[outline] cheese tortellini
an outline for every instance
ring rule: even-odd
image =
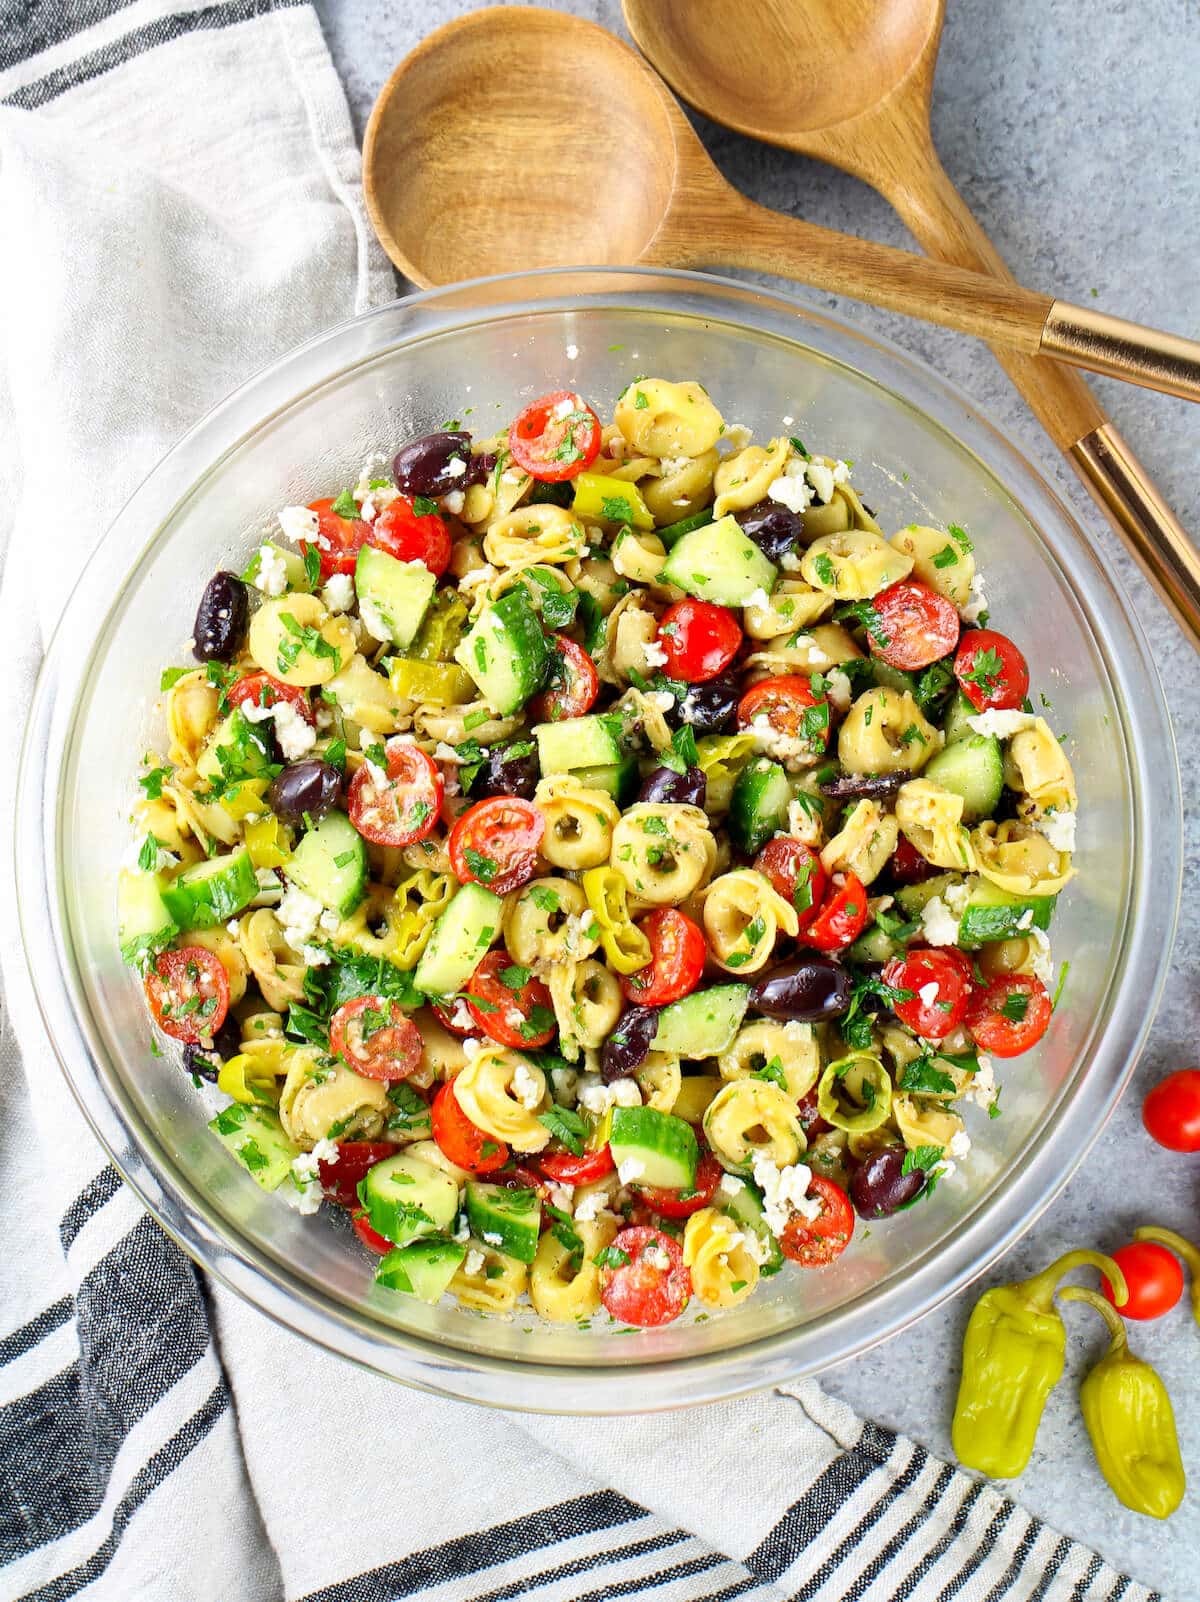
[[[622,875],[633,898],[651,905],[678,905],[708,880],[716,863],[717,850],[706,813],[700,808],[686,804],[637,803],[625,812],[612,833],[611,865]]]
[[[817,539],[809,546],[801,563],[801,574],[809,585],[843,601],[867,599],[906,576],[912,571],[913,559],[889,544],[882,536],[867,529],[855,529]]]
[[[838,737],[838,756],[844,768],[854,773],[918,772],[941,746],[942,736],[925,717],[910,692],[883,686],[865,691],[856,698],[842,724]]]
[[[976,853],[973,841],[962,822],[965,801],[962,796],[927,779],[916,779],[905,782],[897,793],[895,817],[900,830],[927,861],[938,867],[966,872],[974,870]]]
[[[712,1307],[733,1307],[754,1293],[759,1277],[759,1265],[750,1248],[748,1234],[740,1229],[726,1216],[711,1206],[694,1213],[687,1221],[684,1234],[683,1251],[684,1264],[690,1269],[693,1290],[699,1300]]]
[[[584,786],[569,775],[553,775],[540,780],[533,800],[547,822],[540,853],[555,867],[572,870],[594,868],[606,862],[610,854],[613,832],[621,814],[611,796],[604,791]]]
[[[806,1141],[794,1101],[786,1091],[770,1081],[745,1078],[726,1083],[709,1104],[704,1115],[704,1132],[714,1153],[723,1167],[738,1175],[750,1174],[755,1154],[764,1153],[780,1168],[794,1164],[805,1149]]]
[[[531,1153],[542,1150],[550,1138],[549,1131],[536,1115],[550,1105],[545,1074],[519,1054],[497,1046],[483,1047],[469,1058],[454,1082],[454,1097],[468,1118],[486,1134],[520,1152]]]
[[[664,458],[701,456],[715,446],[723,428],[722,418],[701,384],[693,381],[677,382],[644,377],[629,385],[618,400],[614,415],[617,427],[632,449],[647,456]]]
[[[794,906],[777,893],[763,874],[751,869],[740,869],[722,875],[712,882],[704,899],[703,920],[711,952],[716,962],[728,971],[747,974],[759,971],[770,958],[780,931],[793,937],[798,933],[798,915]]]

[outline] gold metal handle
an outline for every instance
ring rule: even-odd
[[[1200,555],[1113,424],[1107,423],[1080,439],[1069,451],[1072,458],[1163,601],[1195,647],[1200,650]]]
[[[1059,358],[1078,366],[1193,401],[1200,400],[1200,343],[1162,332],[1101,312],[1055,299],[1048,313],[1042,332],[1039,355]]]

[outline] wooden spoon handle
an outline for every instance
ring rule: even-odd
[[[939,263],[872,241],[854,238],[763,208],[729,188],[713,204],[693,207],[671,232],[671,256],[680,265],[721,263],[790,276],[815,287],[904,313],[1000,344],[1031,358],[1053,346],[1053,353],[1061,359],[1200,401],[1200,345],[1119,319],[1073,307],[990,274]]]
[[[1200,554],[1143,467],[1110,422],[1080,374],[1055,362],[1036,359],[996,346],[993,352],[1044,428],[1059,447],[1194,646],[1200,651]],[[1009,269],[951,181],[925,136],[911,142],[907,160],[891,169],[895,181],[881,183],[882,173],[872,177],[924,248],[943,261],[1011,280]]]

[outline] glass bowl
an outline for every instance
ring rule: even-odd
[[[73,1091],[118,1168],[166,1229],[206,1269],[281,1323],[358,1362],[408,1383],[491,1404],[561,1412],[639,1411],[728,1396],[811,1373],[903,1328],[980,1272],[1036,1218],[1080,1161],[1119,1097],[1148,1029],[1167,964],[1180,886],[1181,818],[1177,764],[1161,686],[1125,596],[1065,507],[967,400],[902,352],[781,294],[690,272],[581,269],[501,278],[414,296],[342,325],[300,347],[234,393],[176,445],[123,509],[70,598],[35,695],[19,780],[17,851],[21,923],[44,1020]],[[854,460],[854,481],[888,531],[912,521],[964,524],[976,543],[994,617],[1023,646],[1072,756],[1081,796],[1077,879],[1063,897],[1053,934],[1056,957],[1071,961],[1062,1005],[1040,1049],[1001,1068],[1003,1117],[967,1110],[975,1151],[929,1202],[870,1229],[836,1265],[818,1272],[787,1269],[736,1311],[630,1334],[597,1315],[589,1329],[541,1324],[527,1308],[506,1321],[380,1292],[335,1208],[305,1219],[260,1190],[205,1131],[206,1109],[174,1059],[154,1056],[139,981],[118,959],[113,901],[141,752],[163,746],[156,684],[163,665],[185,661],[197,598],[216,567],[239,569],[277,510],[355,482],[364,459],[454,417],[485,436],[535,395],[572,383],[603,411],[634,375],[700,378],[727,417],[765,436],[784,426],[816,448]]]

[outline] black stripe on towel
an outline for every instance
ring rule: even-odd
[[[0,1340],[0,1367],[16,1359],[38,1344],[50,1334],[70,1320],[74,1305],[71,1297],[63,1297],[27,1323]]]
[[[939,1593],[939,1602],[949,1602],[961,1593],[981,1564],[993,1551],[1017,1508],[1015,1504],[1005,1499],[988,1525],[982,1537],[975,1542],[974,1550],[960,1568],[955,1576]]]
[[[1017,1547],[1007,1569],[982,1602],[999,1602],[1015,1581],[1044,1527],[1038,1519],[1029,1515],[1025,1533]]]
[[[149,1460],[135,1478],[114,1512],[108,1537],[85,1562],[22,1598],[18,1602],[65,1602],[104,1573],[115,1554],[130,1520],[151,1494],[210,1432],[229,1406],[228,1393],[222,1380],[214,1388],[205,1402]]]
[[[89,1181],[65,1213],[59,1227],[60,1239],[64,1253],[69,1252],[84,1227],[100,1208],[119,1192],[122,1182],[115,1168],[110,1163]]]
[[[683,1530],[671,1530],[656,1536],[617,1547],[607,1547],[553,1568],[543,1569],[534,1574],[524,1574],[519,1578],[472,1597],[471,1602],[512,1602],[542,1587],[567,1578],[581,1575],[601,1566],[628,1562],[650,1553],[657,1552],[691,1539]],[[573,1602],[582,1602],[582,1598],[576,1595]]]
[[[65,92],[93,79],[159,46],[196,32],[217,30],[267,14],[274,10],[301,4],[307,0],[226,0],[223,4],[212,5],[193,12],[178,13],[146,24],[118,40],[15,90],[3,102],[26,110],[42,106]]]
[[[207,1319],[192,1266],[147,1215],[82,1279],[76,1301],[80,1358],[49,1381],[0,1409],[0,1564],[53,1541],[94,1516],[103,1502],[113,1462],[129,1431],[202,1356],[210,1344]]]
[[[538,1551],[557,1542],[591,1534],[648,1517],[646,1510],[612,1490],[594,1492],[534,1511],[488,1529],[463,1536],[309,1594],[302,1602],[390,1602],[451,1580],[458,1580]]]
[[[983,1482],[973,1481],[963,1496],[948,1526],[937,1541],[925,1555],[921,1562],[908,1574],[897,1588],[892,1602],[903,1602],[914,1596],[924,1602],[924,1594],[920,1588],[925,1576],[940,1560],[953,1543],[964,1531],[972,1509],[985,1488]]]
[[[0,70],[4,70],[62,43],[122,10],[135,0],[72,0],[69,5],[57,0],[21,0],[6,10],[0,35]]]

